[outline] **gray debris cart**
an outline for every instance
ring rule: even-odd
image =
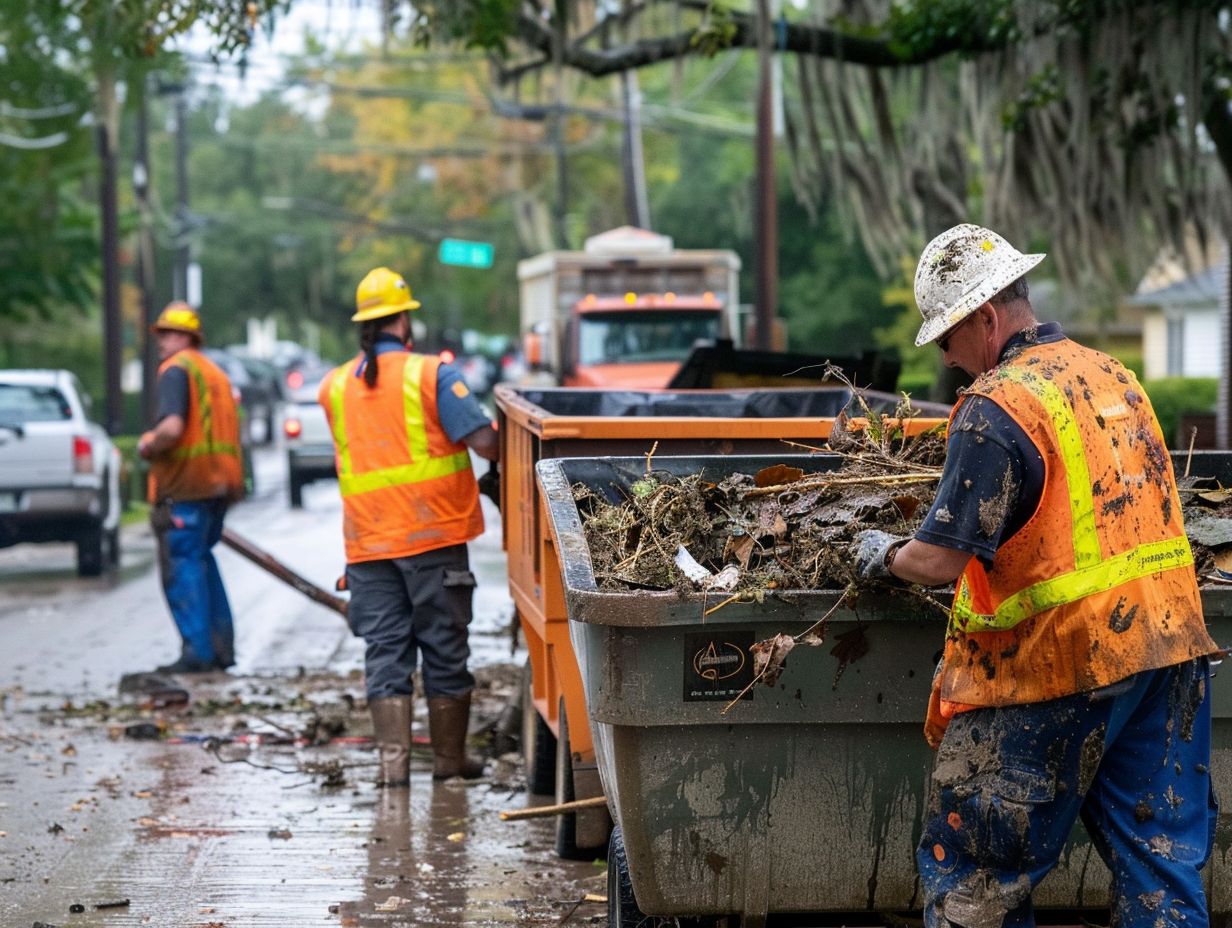
[[[758,925],[779,913],[907,912],[921,906],[913,852],[921,831],[933,755],[922,738],[922,721],[933,671],[943,643],[943,612],[900,596],[863,596],[854,610],[842,606],[829,620],[824,646],[794,649],[775,688],[759,686],[725,714],[721,710],[752,676],[748,647],[779,632],[799,633],[827,613],[840,595],[834,591],[781,591],[759,603],[733,603],[703,618],[716,599],[645,590],[599,592],[571,488],[577,482],[614,500],[645,472],[644,458],[577,458],[540,461],[536,469],[562,566],[572,642],[580,664],[600,775],[616,824],[609,855],[609,916],[612,926],[637,926],[646,915],[697,918],[703,924]],[[1109,875],[1080,825],[1056,869],[1034,895],[1042,921],[1050,909],[1099,909],[1107,905]],[[835,465],[825,456],[728,457],[655,457],[654,469],[718,478],[780,462],[820,472]],[[1224,815],[1207,877],[1211,913],[1221,921],[1232,912],[1232,873],[1227,869],[1232,820]],[[1227,687],[1215,685],[1215,786],[1226,796],[1232,783],[1232,698]],[[1222,645],[1232,643],[1232,589],[1205,588],[1202,596],[1213,635]],[[1232,482],[1232,457],[1195,455],[1193,473],[1223,474],[1225,486]]]

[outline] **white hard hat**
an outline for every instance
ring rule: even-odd
[[[924,320],[915,340],[916,347],[932,342],[972,313],[997,293],[1039,264],[1046,254],[1022,254],[994,231],[972,224],[960,224],[938,235],[925,247],[918,264],[914,281],[916,302]]]

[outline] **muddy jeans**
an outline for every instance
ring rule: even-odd
[[[1172,667],[1141,673],[1099,691],[1033,704],[967,711],[954,716],[938,751],[926,824],[917,853],[928,928],[951,924],[971,928],[1034,925],[1031,892],[1057,862],[1076,819],[1080,817],[1096,849],[1112,873],[1112,925],[1118,928],[1206,927],[1208,918],[1199,870],[1210,857],[1218,808],[1210,774],[1211,703],[1208,659],[1202,658]]]
[[[162,502],[151,509],[150,521],[158,542],[160,573],[167,602],[182,639],[182,659],[226,668],[234,665],[234,637],[232,613],[212,549],[220,541],[227,505],[226,499],[182,502]]]
[[[413,694],[412,676],[416,668],[417,652],[422,658],[422,683],[427,697],[464,695],[472,690],[475,680],[466,667],[469,656],[468,629],[472,616],[472,595],[476,580],[471,572],[465,543],[409,557],[347,564],[347,588],[352,591],[347,618],[353,633],[365,639],[365,674],[368,699]]]

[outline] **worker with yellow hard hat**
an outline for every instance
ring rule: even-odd
[[[468,756],[465,749],[474,679],[467,667],[474,577],[469,568],[467,542],[482,533],[484,525],[470,451],[495,462],[500,453],[496,429],[453,365],[409,349],[410,313],[420,307],[402,276],[382,266],[369,272],[358,285],[353,320],[359,327],[360,354],[322,379],[319,400],[332,428],[343,508],[350,627],[366,641],[366,689],[380,755],[379,783],[388,787],[409,785],[413,676],[418,662],[427,702],[434,758],[433,779],[480,777],[484,763]]]
[[[181,656],[159,671],[188,673],[224,670],[234,664],[234,638],[232,614],[212,548],[220,539],[227,505],[243,495],[238,416],[232,386],[225,374],[202,352],[203,332],[199,315],[189,304],[176,300],[165,307],[151,328],[157,340],[161,362],[157,384],[158,406],[155,426],[139,438],[138,453],[150,461],[149,495],[151,520],[159,546],[159,562],[166,599],[182,640]]]

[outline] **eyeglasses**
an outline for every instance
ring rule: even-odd
[[[949,351],[949,343],[952,336],[968,322],[974,317],[974,312],[960,321],[941,336],[935,340],[935,343],[944,354]]]

